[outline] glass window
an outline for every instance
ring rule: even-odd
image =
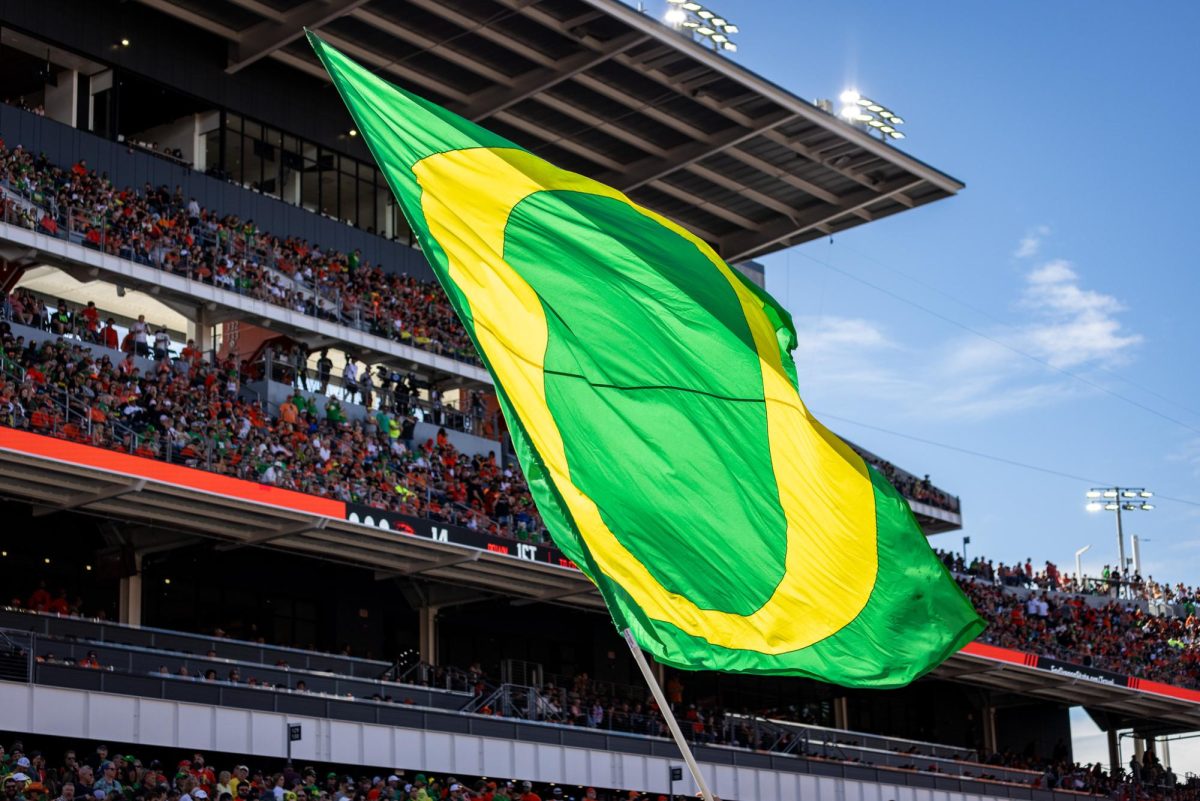
[[[316,146],[309,143],[305,143],[301,152],[302,162],[300,180],[300,204],[306,209],[313,212],[319,212],[321,207],[318,158],[318,150]]]
[[[282,190],[280,180],[282,134],[277,129],[265,128],[262,142],[256,148],[262,160],[262,192],[280,199]]]
[[[375,233],[377,224],[375,212],[376,208],[375,199],[376,190],[373,180],[374,169],[359,164],[359,175],[365,176],[365,180],[361,177],[358,183],[358,223],[360,227],[371,233]]]
[[[338,185],[336,163],[337,155],[321,149],[318,160],[320,209],[322,213],[334,218],[338,218]]]
[[[242,136],[240,132],[233,129],[228,129],[225,136],[225,151],[223,161],[223,167],[231,180],[239,183],[243,182],[242,165]]]
[[[340,182],[339,217],[350,224],[358,226],[356,179],[356,160],[341,156],[340,161],[339,178]]]

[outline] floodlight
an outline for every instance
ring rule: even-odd
[[[884,126],[883,122],[877,119],[871,118],[867,123],[868,126],[875,128],[880,128]]]
[[[716,15],[709,10],[705,9],[701,9],[696,12],[696,15],[706,20],[712,20]]]
[[[729,41],[728,37],[723,34],[717,33],[711,36],[712,41],[719,43],[723,43]]]
[[[856,100],[857,104],[866,107],[872,105],[873,101],[866,98],[860,97]]]
[[[727,34],[735,34],[739,32],[738,26],[731,24],[727,23],[723,26]]]
[[[713,25],[717,27],[724,28],[728,23],[724,18],[718,17],[713,17],[710,21]]]
[[[844,90],[839,97],[842,103],[849,104],[856,104],[860,98],[859,92],[852,90]]]
[[[1142,503],[1140,507],[1141,510],[1149,511],[1154,509],[1154,505],[1149,503]]]
[[[1126,511],[1133,511],[1139,509],[1138,505],[1131,503],[1125,503],[1122,508]]]
[[[721,47],[725,50],[731,52],[737,52],[738,49],[736,44],[731,41],[729,42],[722,43]]]
[[[1122,490],[1121,496],[1127,498],[1133,498],[1138,497],[1137,491],[1132,490]]]
[[[668,3],[674,5],[681,5],[686,1],[684,0],[667,0]]]
[[[1089,490],[1086,494],[1086,498],[1097,498],[1101,497],[1101,492],[1098,490]]]
[[[1110,511],[1115,511],[1119,509],[1119,505],[1116,503],[1108,503],[1104,505],[1104,509]]]
[[[713,29],[706,26],[700,26],[696,28],[696,32],[701,35],[706,37],[711,36],[716,32]]]
[[[1104,505],[1098,502],[1092,502],[1087,504],[1086,509],[1090,512],[1095,512],[1103,510]]]
[[[856,112],[854,119],[856,121],[865,123],[870,121],[874,119],[870,114],[858,113]]]
[[[857,114],[857,108],[854,106],[843,106],[839,111],[839,116],[849,119],[853,119]]]
[[[894,114],[893,113],[891,120],[893,124],[904,124],[905,121],[900,117]]]
[[[678,26],[687,21],[687,17],[686,12],[679,8],[670,8],[664,16],[665,21],[672,25]]]
[[[699,11],[702,7],[699,3],[691,2],[686,2],[682,4],[682,8],[689,11]]]
[[[892,112],[886,109],[883,109],[877,113],[882,118],[886,120],[890,120],[893,116]]]
[[[699,23],[694,21],[689,20],[682,23],[682,27],[694,29],[699,27]]]
[[[889,136],[894,139],[900,140],[901,139],[905,139],[906,135],[899,131],[893,131]]]
[[[1149,498],[1153,497],[1153,492],[1144,490],[1140,490],[1139,496],[1143,498]]]
[[[873,103],[867,106],[868,110],[878,113],[884,110],[884,107],[876,103]]]
[[[1103,497],[1108,498],[1115,498],[1118,494],[1116,490],[1111,489],[1109,490],[1103,490]]]
[[[880,127],[879,126],[879,130],[884,133],[891,133],[895,131],[895,129],[888,125],[884,125]]]

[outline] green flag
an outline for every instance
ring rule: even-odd
[[[385,81],[309,33],[309,37],[395,194],[425,254],[491,374],[530,488],[556,544],[597,584],[619,629],[630,628],[640,645],[662,662],[682,668],[802,675],[846,685],[884,687],[905,684],[935,666],[982,630],[982,622],[928,546],[903,497],[878,473],[811,416],[797,393],[791,318],[773,299],[724,263],[707,244],[680,226],[632,202],[619,191],[556,167],[494,133]]]

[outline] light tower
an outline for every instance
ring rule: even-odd
[[[906,121],[888,108],[869,98],[863,96],[856,90],[850,89],[841,93],[839,97],[842,105],[838,115],[853,124],[875,132],[885,141],[905,139],[906,135],[897,128]]]
[[[729,37],[739,32],[739,27],[721,15],[692,0],[668,0],[669,7],[664,17],[664,21],[679,31],[707,41],[715,51],[737,52],[737,44]]]
[[[1122,522],[1122,511],[1150,511],[1155,507],[1148,501],[1154,494],[1144,488],[1116,487],[1093,488],[1086,493],[1088,511],[1112,511],[1116,513],[1117,540],[1118,546],[1118,569],[1124,577],[1127,570]]]

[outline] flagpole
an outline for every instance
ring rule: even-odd
[[[623,636],[633,655],[651,692],[686,763],[702,794],[704,801],[714,801],[714,797],[705,782],[694,756],[666,699],[662,689],[652,672],[644,653],[633,636],[631,630],[627,628],[623,631]]]

